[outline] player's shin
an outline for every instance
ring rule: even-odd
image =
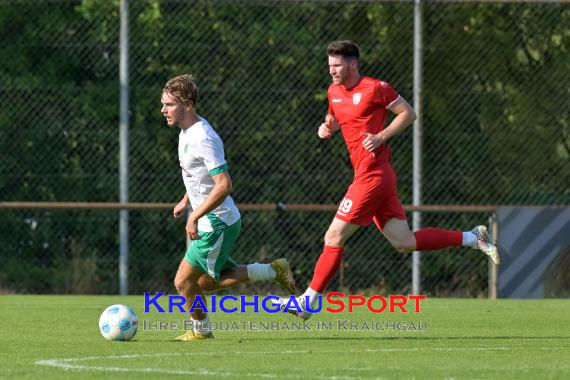
[[[462,246],[463,234],[461,231],[455,231],[438,228],[425,228],[414,232],[416,239],[416,251],[427,251],[436,250],[444,248]]]
[[[342,262],[344,247],[329,246],[325,245],[323,252],[320,256],[315,267],[313,279],[310,284],[310,288],[319,293],[322,293],[325,289],[330,281],[339,269]]]

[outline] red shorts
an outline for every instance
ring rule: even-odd
[[[397,194],[397,180],[395,172],[390,163],[386,162],[382,167],[381,174],[364,178],[355,178],[354,182],[350,185],[336,213],[336,217],[348,223],[356,224],[366,226],[373,220],[382,231],[387,221],[393,218],[406,220],[407,218]]]

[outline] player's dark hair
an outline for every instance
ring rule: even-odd
[[[327,48],[327,54],[330,56],[341,56],[345,58],[354,58],[359,60],[359,49],[358,45],[353,42],[349,40],[341,40],[335,41],[330,43]]]
[[[198,101],[199,90],[191,74],[184,74],[171,79],[167,82],[163,90],[163,93],[167,93],[181,103],[186,104],[184,103],[192,102],[193,107],[196,108]]]

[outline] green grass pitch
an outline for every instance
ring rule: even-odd
[[[560,379],[570,377],[570,300],[429,299],[422,301],[420,314],[387,313],[375,314],[361,308],[354,313],[333,314],[324,312],[311,319],[312,331],[294,329],[290,331],[217,331],[213,340],[194,342],[178,342],[173,340],[181,331],[143,331],[142,322],[173,322],[180,327],[185,316],[180,314],[143,313],[143,296],[24,296],[2,295],[0,299],[0,378],[7,379],[169,379],[176,378],[311,379]],[[137,312],[141,325],[133,342],[110,342],[103,339],[98,330],[98,318],[105,307],[118,303],[128,304]],[[213,322],[243,322],[242,326],[260,326],[260,322],[294,323],[300,321],[289,315],[248,312],[244,314],[210,314]],[[338,326],[338,320],[370,325],[380,322],[422,323],[426,331],[346,331]],[[332,323],[331,331],[315,331],[317,322]]]

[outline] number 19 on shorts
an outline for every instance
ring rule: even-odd
[[[341,202],[339,208],[338,207],[338,212],[345,215],[350,212],[351,209],[353,204],[352,200],[349,199],[345,197]]]

